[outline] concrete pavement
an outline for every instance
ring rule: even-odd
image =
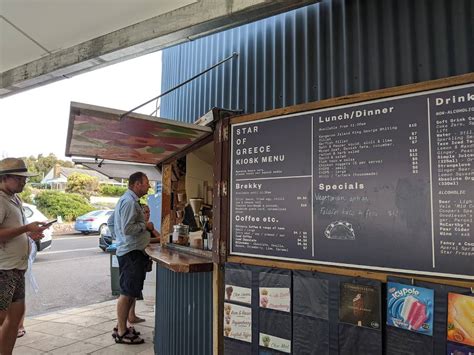
[[[117,322],[116,313],[116,300],[113,300],[86,306],[61,310],[56,312],[25,318],[25,325],[26,333],[24,337],[17,339],[16,345],[13,354],[21,355],[38,354],[136,354],[146,355],[153,354],[153,338],[155,314],[153,304],[145,301],[137,301],[136,312],[140,317],[145,318],[146,322],[138,324],[134,327],[141,332],[141,337],[145,339],[145,343],[138,345],[130,345],[116,344],[111,335]]]

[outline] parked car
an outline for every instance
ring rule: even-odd
[[[29,224],[36,221],[43,222],[48,220],[46,216],[45,216],[38,210],[36,206],[31,204],[23,203],[23,207],[26,219]],[[36,242],[37,250],[42,251],[51,247],[52,241],[53,228],[51,227],[43,232],[44,236],[41,240]]]
[[[75,227],[74,225],[75,230],[80,232],[85,235],[95,232],[101,233],[102,230],[107,227],[107,221],[109,217],[113,212],[113,210],[96,210],[83,215],[76,218]]]
[[[99,244],[99,248],[103,250],[104,251],[106,251],[107,247],[111,245],[115,240],[114,235],[113,237],[108,226],[107,226],[100,231]]]

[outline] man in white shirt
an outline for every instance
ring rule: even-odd
[[[18,327],[25,311],[25,279],[24,275],[28,265],[29,245],[28,236],[36,241],[43,237],[43,231],[49,227],[42,222],[35,222],[27,224],[21,201],[16,194],[23,191],[27,178],[36,174],[28,173],[25,163],[21,159],[7,158],[0,161],[0,354],[5,355],[12,354],[17,336]]]

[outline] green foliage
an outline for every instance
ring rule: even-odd
[[[147,194],[141,197],[139,201],[141,205],[147,205],[148,203],[148,197],[149,195],[153,195],[155,193],[153,188],[150,188],[147,193]]]
[[[97,177],[92,177],[88,175],[79,173],[73,173],[67,178],[66,192],[73,193],[77,193],[82,195],[87,198],[93,195],[97,195],[99,191],[99,183]]]
[[[107,196],[118,197],[122,195],[126,192],[127,188],[127,187],[118,186],[110,185],[105,185],[105,184],[100,186],[100,191],[101,195]]]
[[[35,202],[38,208],[49,218],[54,218],[57,216],[62,216],[64,221],[73,221],[79,216],[91,211],[94,209],[85,197],[79,194],[65,193],[54,191],[44,191],[35,196]]]
[[[33,188],[41,190],[51,189],[51,186],[47,184],[36,183],[32,183],[30,184]]]
[[[65,161],[58,159],[52,152],[48,156],[44,156],[40,154],[36,157],[32,156],[23,158],[29,170],[30,171],[38,174],[38,176],[30,178],[30,182],[35,183],[39,183],[48,172],[57,164],[58,164],[64,167],[72,167],[75,165],[69,161]]]
[[[19,194],[18,194],[20,198],[23,202],[32,204],[33,202],[33,192],[31,187],[28,183],[24,188],[22,192]]]

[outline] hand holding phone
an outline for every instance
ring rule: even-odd
[[[43,227],[49,227],[53,224],[57,222],[57,219],[54,219],[46,222],[44,222]]]

